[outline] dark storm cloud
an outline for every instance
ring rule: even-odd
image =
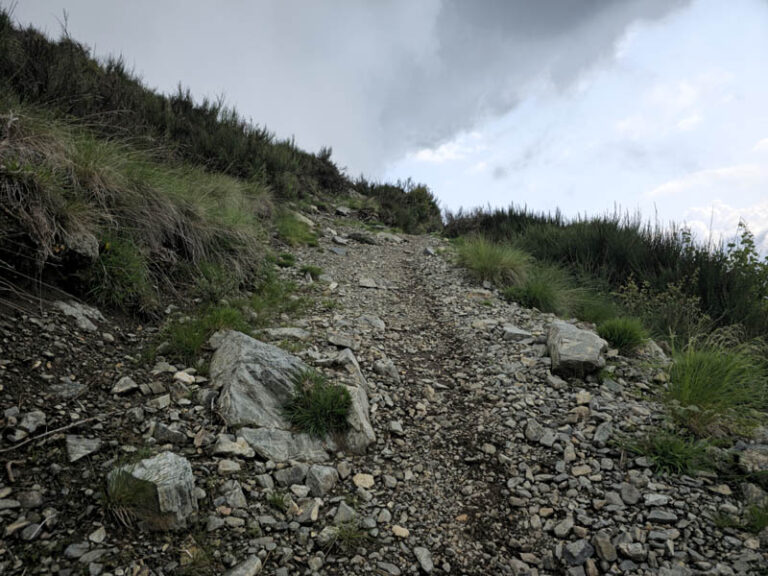
[[[570,86],[585,70],[611,57],[614,45],[633,21],[661,18],[687,0],[391,0],[387,2],[359,2],[355,0],[320,2],[292,0],[207,2],[138,0],[128,3],[116,0],[22,0],[15,9],[16,19],[41,25],[56,36],[63,9],[67,9],[72,36],[96,48],[99,54],[122,52],[149,84],[168,92],[180,81],[199,95],[225,94],[228,101],[257,122],[266,124],[281,136],[295,135],[298,143],[311,149],[332,144],[336,158],[352,172],[375,173],[390,161],[421,147],[430,147],[512,109],[534,85]]]

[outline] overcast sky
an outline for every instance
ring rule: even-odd
[[[184,0],[19,0],[13,16],[58,37],[63,11],[67,10],[69,32],[100,55],[121,54],[150,87],[171,92],[180,82],[200,97],[221,95],[251,119],[311,150],[330,144],[337,162],[353,175],[392,179],[410,176],[431,186],[445,208],[523,204],[535,209],[562,209],[567,215],[603,213],[617,206],[665,221],[685,221],[703,238],[733,234],[740,218],[745,219],[768,251],[768,0],[397,0],[383,1],[339,0],[200,1]]]

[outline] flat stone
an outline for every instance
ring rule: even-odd
[[[516,326],[511,324],[505,324],[502,326],[503,334],[503,338],[505,341],[518,342],[528,339],[532,337],[531,333]]]
[[[556,320],[550,326],[547,337],[547,346],[552,362],[551,370],[555,374],[582,377],[598,370],[606,364],[603,354],[608,348],[607,342],[592,332],[581,329],[564,321]]]
[[[256,429],[242,428],[239,433],[261,458],[278,462],[286,462],[290,460],[295,460],[307,462],[318,462],[328,460],[328,455],[321,441],[304,433],[293,433],[287,430],[272,428],[260,428]]]
[[[580,539],[566,544],[563,549],[563,558],[566,563],[571,566],[579,566],[585,563],[587,559],[594,555],[594,547],[585,539]]]
[[[320,497],[324,496],[334,488],[339,478],[338,473],[334,467],[330,466],[325,466],[314,464],[308,470],[305,482],[313,496]]]
[[[128,376],[124,376],[118,380],[118,381],[113,387],[111,391],[114,394],[124,394],[138,389],[139,387],[137,383],[133,379]]]
[[[101,446],[101,440],[97,438],[86,438],[81,436],[71,435],[66,435],[66,445],[69,461],[71,464],[99,450]]]
[[[374,477],[370,474],[363,473],[359,473],[354,475],[352,479],[355,486],[360,488],[369,489],[374,486]]]
[[[224,576],[255,576],[261,573],[262,569],[262,563],[259,557],[255,555],[252,555],[246,560],[238,564],[232,568],[224,572]]]
[[[362,277],[364,278],[360,278],[358,283],[360,287],[366,288],[375,289],[379,287],[375,280],[371,278],[367,277]]]
[[[430,551],[428,549],[421,547],[415,547],[413,550],[414,555],[419,563],[420,566],[423,571],[428,574],[431,573],[434,568],[434,565]]]
[[[408,538],[410,534],[408,529],[399,525],[392,525],[392,532],[396,537],[401,538]]]
[[[246,458],[253,458],[255,455],[255,451],[243,437],[238,437],[236,441],[232,441],[227,435],[221,434],[217,437],[216,445],[214,445],[213,452],[214,455],[219,455],[236,456]]]

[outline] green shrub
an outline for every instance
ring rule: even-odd
[[[703,470],[711,468],[711,460],[708,455],[706,443],[692,438],[681,436],[666,430],[660,430],[636,441],[628,442],[626,446],[630,451],[648,458],[652,463],[655,470],[660,473],[689,474],[693,473],[697,470]]]
[[[637,349],[648,337],[644,327],[638,319],[621,317],[607,320],[598,325],[598,334],[612,346],[618,349],[621,354],[625,355],[630,353]]]
[[[281,239],[291,246],[308,245],[313,246],[317,246],[317,237],[308,224],[299,220],[291,212],[284,212],[279,214],[275,223],[278,234]]]
[[[551,266],[534,266],[521,283],[505,288],[503,292],[505,298],[509,301],[515,301],[528,308],[536,308],[543,312],[549,312],[561,315],[566,315],[570,312],[576,292],[571,286],[567,273],[559,268]]]
[[[681,351],[674,354],[670,375],[670,381],[666,396],[671,405],[674,417],[683,425],[698,435],[712,435],[721,431],[753,425],[759,421],[760,412],[768,406],[768,372],[759,351],[748,345],[722,346],[705,343],[689,345]]]
[[[478,281],[489,281],[502,287],[524,284],[527,277],[530,259],[526,253],[510,245],[505,245],[494,243],[482,237],[473,237],[467,239],[458,246],[458,263],[467,269],[471,277]]]
[[[688,294],[681,283],[669,284],[662,290],[654,291],[647,281],[639,285],[632,278],[620,288],[618,295],[627,313],[640,319],[644,325],[649,327],[654,337],[680,342],[683,346],[692,339],[707,333],[713,327],[710,318],[702,312],[699,298]]]
[[[91,267],[88,279],[90,296],[99,304],[125,311],[143,311],[153,308],[157,299],[156,291],[150,280],[150,272],[146,258],[139,248],[130,239],[110,236],[105,238],[97,261]]]
[[[295,266],[295,257],[292,253],[284,252],[279,254],[275,260],[276,265],[281,268],[289,268]]]
[[[745,527],[751,533],[757,534],[763,531],[768,525],[768,505],[763,504],[759,506],[755,505],[749,507],[746,512]]]
[[[238,279],[232,273],[222,266],[218,264],[207,262],[201,262],[195,274],[195,293],[203,302],[210,303],[214,303],[229,295],[233,294],[238,288]]]
[[[348,390],[343,386],[328,383],[325,377],[320,373],[312,370],[308,370],[297,375],[295,383],[296,389],[294,396],[285,407],[284,412],[290,423],[300,430],[317,437],[322,437],[329,433],[346,431],[349,426],[347,419],[352,401]]]
[[[598,324],[602,323],[615,317],[619,314],[619,308],[607,294],[598,290],[586,288],[575,295],[571,314],[582,320]]]
[[[357,191],[366,196],[375,200],[375,204],[363,204],[353,201],[349,205],[358,208],[361,218],[366,219],[374,215],[385,224],[411,234],[441,231],[443,226],[440,209],[435,197],[426,185],[413,183],[410,179],[392,184],[382,184],[370,183],[361,177],[355,184]]]

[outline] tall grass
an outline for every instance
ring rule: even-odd
[[[328,433],[345,431],[349,427],[347,416],[351,408],[352,401],[349,391],[343,386],[329,383],[323,374],[310,370],[296,375],[296,392],[284,409],[285,414],[290,423],[300,430],[317,437],[323,437]]]
[[[479,281],[488,281],[502,287],[522,284],[526,280],[530,263],[530,257],[524,252],[512,246],[492,242],[480,236],[475,236],[467,239],[458,246],[458,261],[461,266],[465,267],[473,278]]]
[[[641,321],[634,318],[615,318],[604,321],[598,325],[598,334],[607,341],[612,346],[618,349],[620,353],[625,355],[630,353],[637,349],[648,337],[647,333]]]
[[[26,109],[0,116],[0,204],[16,244],[4,243],[0,248],[0,261],[15,259],[16,270],[35,276],[49,264],[52,270],[78,274],[84,292],[90,293],[98,302],[129,310],[153,308],[158,292],[174,288],[173,274],[182,271],[192,272],[207,263],[226,269],[235,279],[247,277],[263,256],[264,218],[272,210],[269,189],[258,180],[246,181],[218,174],[210,174],[192,165],[160,163],[154,154],[133,147],[129,141],[104,140],[83,126],[57,120],[41,110]],[[75,258],[75,240],[85,238],[98,249],[98,260],[84,265]],[[22,260],[10,250],[21,243],[32,257]]]
[[[527,251],[539,261],[563,265],[575,271],[601,278],[617,290],[631,281],[646,283],[651,294],[664,293],[671,286],[677,286],[685,296],[695,298],[702,311],[717,326],[741,323],[751,335],[768,334],[768,261],[758,256],[753,236],[745,226],[739,226],[739,240],[727,245],[706,246],[695,243],[687,230],[674,227],[664,228],[647,223],[638,215],[618,214],[589,218],[583,216],[569,221],[559,213],[543,214],[512,206],[505,210],[478,210],[446,215],[446,232],[451,238],[481,233],[494,242],[511,242]]]
[[[768,371],[765,358],[765,347],[745,344],[737,345],[725,345],[709,342],[692,344],[674,355],[670,375],[670,383],[667,392],[667,399],[678,422],[698,435],[706,436],[750,426],[759,422],[768,406]]]

